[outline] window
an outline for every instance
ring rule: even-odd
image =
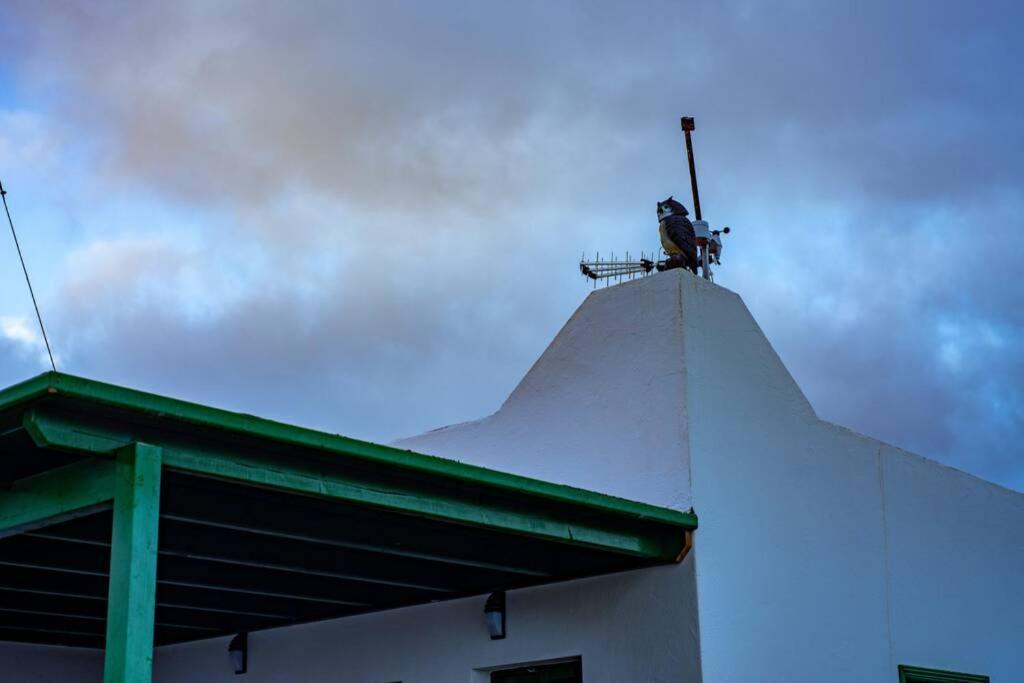
[[[899,667],[900,683],[989,683],[989,676],[960,673],[900,665]]]
[[[582,671],[581,660],[578,659],[574,661],[548,665],[538,665],[491,672],[491,683],[582,683]]]

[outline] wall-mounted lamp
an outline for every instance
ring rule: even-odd
[[[230,642],[228,646],[228,652],[233,665],[235,674],[247,674],[248,644],[247,633],[243,632],[236,635]]]
[[[493,640],[506,638],[506,599],[504,591],[499,591],[491,594],[485,603],[484,612],[490,637]]]

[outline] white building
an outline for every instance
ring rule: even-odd
[[[680,561],[508,590],[505,639],[489,639],[480,595],[250,632],[246,680],[435,683],[500,681],[683,682],[885,683],[939,681],[1013,683],[1024,681],[1024,496],[819,419],[736,293],[677,270],[591,293],[495,415],[400,441],[398,447],[548,482],[565,484],[700,518]],[[0,643],[0,678],[13,681],[101,680],[104,657],[101,650],[41,644]],[[160,591],[157,587],[157,634],[152,678],[160,683],[235,680],[224,636],[160,645]],[[84,452],[94,433],[60,442],[55,426],[33,427],[23,418],[36,445]],[[0,566],[10,540],[0,541]]]

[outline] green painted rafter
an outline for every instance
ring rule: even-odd
[[[110,505],[114,491],[114,465],[109,460],[90,458],[86,460],[15,481],[11,487],[0,492],[0,538],[98,511]]]

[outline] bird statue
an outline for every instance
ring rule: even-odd
[[[682,267],[697,273],[698,262],[696,238],[693,224],[687,217],[689,213],[685,206],[671,197],[657,203],[657,213],[659,220],[659,231],[661,244],[668,257],[663,264],[659,264],[658,270],[665,270]]]

